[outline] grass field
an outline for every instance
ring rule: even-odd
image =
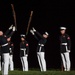
[[[60,71],[56,71],[52,70],[54,71],[50,70],[46,72],[35,71],[31,70],[27,72],[25,72],[18,70],[16,70],[12,72],[9,71],[9,75],[75,75],[75,71],[66,72]],[[3,75],[1,73],[0,71],[0,75]]]

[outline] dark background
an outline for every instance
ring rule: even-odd
[[[46,54],[45,54],[47,66],[47,69],[61,69],[61,61],[60,52],[59,48],[60,50],[60,45],[59,40],[60,32],[59,27],[62,26],[66,26],[67,28],[67,33],[70,35],[72,44],[71,51],[71,55],[70,53],[71,59],[71,65],[72,63],[71,69],[75,69],[75,34],[74,36],[75,32],[75,11],[74,13],[75,9],[75,2],[62,0],[57,1],[59,0],[54,1],[56,0],[27,0],[23,1],[25,0],[18,1],[14,0],[10,2],[11,1],[4,1],[2,0],[2,2],[0,2],[0,30],[4,30],[2,31],[5,32],[11,24],[14,24],[13,16],[11,7],[11,3],[13,3],[15,8],[17,23],[17,30],[14,34],[12,38],[12,40],[14,43],[15,48],[14,49],[14,64],[15,68],[17,68],[22,69],[21,65],[20,56],[19,58],[19,53],[20,49],[19,51],[20,38],[20,34],[23,33],[25,34],[26,32],[27,27],[30,14],[30,11],[33,10],[33,15],[30,27],[30,29],[33,27],[42,34],[46,31],[50,34],[47,42],[45,46],[45,50]],[[29,49],[30,47],[28,60],[29,64],[29,68],[39,68],[36,52],[36,49],[38,41],[36,41],[36,39],[32,36],[30,32],[29,32],[26,39],[29,43]]]

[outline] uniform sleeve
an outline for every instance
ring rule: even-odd
[[[22,47],[22,43],[20,43],[20,50]]]
[[[44,38],[37,30],[36,33],[39,37],[43,39]]]
[[[67,35],[67,38],[68,50],[71,50],[71,40],[69,35]]]
[[[6,37],[10,38],[8,37],[12,37],[12,35],[13,35],[15,31],[13,31]]]
[[[38,37],[35,35],[34,34],[35,39],[37,39],[39,41]]]
[[[22,43],[20,43],[20,58],[22,56],[22,52],[21,47],[22,49]]]
[[[28,56],[29,50],[29,45],[26,41],[26,53]]]
[[[7,36],[8,36],[8,35],[10,31],[9,28],[5,33],[4,35]]]

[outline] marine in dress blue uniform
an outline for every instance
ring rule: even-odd
[[[29,31],[33,34],[31,35],[35,35],[33,36],[39,41],[37,47],[37,56],[40,68],[41,71],[46,71],[46,64],[45,55],[45,51],[44,47],[47,41],[48,36],[49,36],[48,32],[46,32],[42,35],[37,31],[33,28],[31,28],[33,29]],[[38,35],[40,38],[40,39],[36,36]]]
[[[3,60],[2,67],[2,75],[8,75],[8,71],[9,61],[9,47],[7,39],[8,41],[12,36],[15,31],[15,26],[11,25],[8,30],[7,30],[5,34],[3,34],[3,31],[0,31],[0,42],[2,55]]]
[[[13,57],[14,45],[12,41],[11,43],[11,38],[9,41],[8,39],[9,49],[9,70],[12,71],[14,70],[14,64]]]
[[[25,38],[25,35],[23,34],[21,34],[21,38],[20,49],[20,57],[22,65],[22,66],[23,71],[28,71],[28,55],[29,49],[29,45]]]
[[[71,65],[70,57],[71,45],[71,40],[69,35],[67,34],[66,33],[66,27],[60,27],[61,36],[60,37],[60,51],[63,64],[64,68],[64,71],[70,71]]]

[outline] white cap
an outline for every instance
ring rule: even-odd
[[[60,29],[65,30],[66,30],[66,27],[60,27]]]
[[[47,35],[49,35],[49,33],[47,32],[44,33]]]
[[[25,35],[23,34],[19,35],[24,38],[25,38]]]

